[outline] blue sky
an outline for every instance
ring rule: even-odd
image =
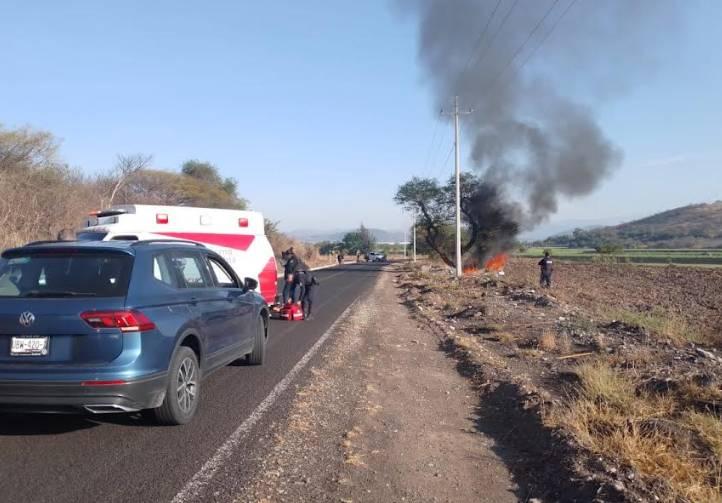
[[[400,18],[387,0],[322,0],[264,2],[4,1],[0,10],[0,42],[3,52],[0,80],[0,122],[7,127],[26,125],[49,130],[63,140],[61,154],[68,163],[94,173],[111,167],[117,153],[152,153],[155,167],[174,170],[188,158],[208,160],[239,181],[240,193],[286,230],[302,228],[325,229],[349,228],[362,221],[370,226],[396,230],[407,220],[391,200],[397,186],[414,175],[436,175],[452,171],[452,159],[444,166],[451,143],[447,123],[436,125],[436,112],[417,61],[417,28],[411,20]],[[606,132],[625,152],[625,163],[593,196],[563,203],[555,220],[621,220],[684,204],[722,199],[722,38],[719,33],[722,11],[720,1],[691,1],[687,34],[648,80],[618,100],[593,103]],[[583,0],[554,33],[557,40],[564,39],[564,24],[583,14]],[[437,144],[429,148],[435,128]]]

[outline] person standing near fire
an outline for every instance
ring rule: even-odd
[[[540,268],[540,286],[543,288],[551,288],[552,284],[553,265],[553,261],[548,250],[544,252],[544,257],[537,263]]]

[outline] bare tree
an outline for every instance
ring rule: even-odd
[[[111,175],[111,180],[113,180],[113,186],[108,201],[108,206],[112,206],[114,200],[118,192],[129,178],[148,167],[152,160],[152,155],[138,154],[128,155],[118,155],[116,164]]]

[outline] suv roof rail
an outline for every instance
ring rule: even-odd
[[[33,241],[21,246],[31,246],[45,244],[57,243],[72,242],[76,242],[76,240],[41,240],[37,241]]]
[[[147,244],[161,243],[170,244],[181,244],[192,245],[205,248],[204,244],[193,241],[186,240],[168,239],[149,239],[145,240],[141,240],[133,241],[130,246],[133,247],[140,245]]]

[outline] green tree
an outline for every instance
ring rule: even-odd
[[[450,180],[446,185],[440,185],[436,179],[413,177],[410,181],[400,186],[394,199],[396,203],[417,215],[417,238],[421,238],[447,265],[454,266],[455,204],[455,191],[454,180]],[[467,253],[475,244],[478,237],[478,226],[472,215],[470,206],[472,196],[477,189],[479,182],[473,175],[466,173],[461,179],[461,207],[469,232],[465,232],[466,238],[462,243],[462,253]]]
[[[216,166],[206,161],[200,161],[196,159],[192,159],[183,163],[181,170],[182,174],[198,181],[202,184],[212,187],[217,188],[221,190],[236,200],[236,207],[242,200],[242,204],[245,208],[246,202],[237,195],[237,181],[231,177],[223,178],[220,174]]]
[[[360,236],[362,246],[361,247],[361,253],[367,253],[371,251],[375,248],[377,241],[375,237],[368,228],[361,224],[358,231]]]
[[[279,225],[280,221],[273,221],[267,218],[264,221],[264,229],[266,236],[270,237],[274,237],[280,234]]]
[[[338,252],[343,248],[342,244],[337,242],[324,241],[316,244],[319,249],[319,253],[322,255],[330,255],[334,254]]]
[[[372,233],[362,224],[357,230],[347,233],[342,240],[343,249],[352,254],[359,253],[365,254],[371,252],[376,244],[376,240]]]
[[[511,248],[518,230],[519,208],[504,202],[497,186],[483,181],[472,173],[463,173],[460,179],[460,205],[462,221],[461,245],[462,257],[473,252],[482,260],[495,250],[490,246]],[[449,266],[455,267],[455,181],[452,177],[446,184],[442,185],[435,179],[414,177],[408,182],[400,186],[394,199],[396,203],[417,215],[417,238],[422,240]]]
[[[116,196],[115,204],[159,204],[232,209],[246,209],[248,203],[236,194],[229,194],[222,185],[181,173],[150,169],[144,169],[128,179]]]

